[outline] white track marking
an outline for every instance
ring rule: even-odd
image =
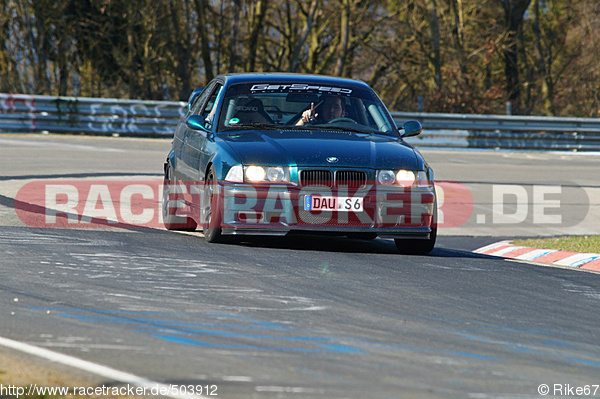
[[[170,392],[166,395],[160,395],[176,399],[187,399],[204,398],[204,396],[192,395],[177,395],[171,394],[171,386],[160,383],[108,367],[56,352],[21,342],[2,337],[0,337],[0,345],[15,350],[68,366],[76,369],[84,371],[112,380],[140,387],[147,388],[148,390],[157,389],[164,392]]]

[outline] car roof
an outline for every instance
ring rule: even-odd
[[[331,84],[358,86],[371,89],[365,82],[358,80],[346,78],[312,74],[289,73],[273,72],[266,72],[262,73],[256,72],[254,73],[240,73],[222,74],[216,77],[227,84],[240,83],[250,83],[254,82],[261,83],[275,83],[279,82],[298,83]]]

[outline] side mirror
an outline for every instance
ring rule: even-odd
[[[206,126],[206,122],[203,116],[199,115],[192,115],[187,118],[185,123],[188,128],[195,130],[199,130],[205,132],[209,132],[209,130]]]
[[[401,138],[415,136],[419,135],[422,131],[422,126],[420,122],[416,121],[408,121],[404,123],[404,125],[399,129],[399,133],[402,129],[405,132],[399,134]]]

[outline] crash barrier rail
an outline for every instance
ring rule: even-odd
[[[443,114],[425,113],[391,112],[393,117],[399,127],[407,120],[419,120],[424,128],[422,135],[405,139],[410,143],[420,146],[470,148],[517,149],[540,150],[600,151],[600,118],[578,118],[502,115]]]
[[[0,131],[10,132],[86,133],[109,135],[150,136],[171,136],[177,123],[187,110],[187,104],[183,102],[149,101],[76,97],[64,97],[0,93]],[[411,143],[419,146],[438,147],[519,149],[590,151],[600,151],[600,118],[576,118],[488,115],[391,112],[395,121],[400,127],[406,120],[419,120],[425,129],[421,135],[406,139]]]
[[[175,127],[181,116],[185,115],[187,104],[183,102],[148,101],[96,98],[43,96],[39,95],[0,94],[0,131],[17,132],[83,133],[110,135],[154,136],[165,136],[172,135]]]

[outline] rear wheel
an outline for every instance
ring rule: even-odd
[[[175,182],[174,181],[172,175],[172,168],[169,162],[166,163],[163,188],[162,214],[165,228],[169,230],[175,230],[194,231],[198,224],[190,217],[177,216],[175,213],[176,209],[174,202],[171,198],[172,189]]]
[[[204,205],[203,209],[204,213],[204,218],[203,231],[206,242],[213,243],[221,242],[223,239],[221,227],[222,220],[221,199],[220,192],[216,178],[216,174],[213,166],[211,166],[205,181],[203,201],[204,201]]]

